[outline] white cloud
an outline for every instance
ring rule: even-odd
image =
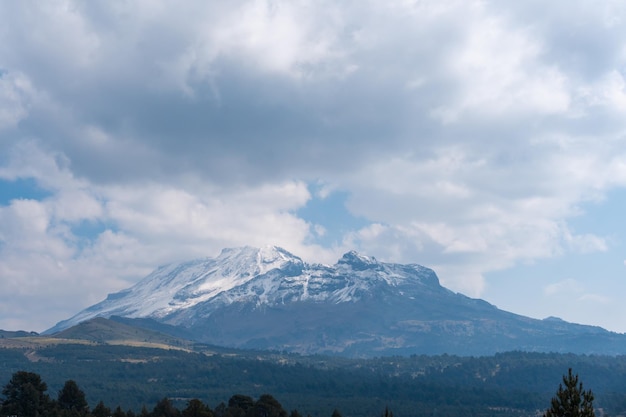
[[[32,101],[35,99],[36,93],[29,79],[23,73],[7,72],[0,66],[0,131],[10,128],[14,128],[20,121],[27,117]]]
[[[231,53],[243,53],[251,57],[253,62],[263,68],[296,76],[300,75],[320,61],[325,60],[331,55],[332,39],[327,39],[328,32],[319,27],[319,5],[306,1],[295,2],[257,0],[246,3],[239,9],[234,10],[212,34],[213,40],[222,54],[227,56]],[[332,4],[326,4],[327,8],[323,16],[332,18]]]
[[[508,146],[494,146],[487,154],[461,147],[444,148],[428,159],[402,158],[380,161],[345,179],[346,188],[353,190],[348,205],[354,214],[385,224],[385,232],[393,230],[392,239],[382,240],[379,234],[360,233],[358,242],[361,246],[399,261],[419,260],[435,267],[449,286],[460,289],[479,295],[484,287],[483,280],[468,277],[464,268],[451,268],[450,265],[462,265],[472,270],[475,277],[514,266],[518,262],[549,258],[570,252],[587,253],[608,250],[608,243],[605,237],[587,233],[575,233],[567,224],[567,219],[580,214],[578,204],[595,197],[611,185],[611,160],[619,161],[620,155],[606,156],[594,149],[591,143],[571,148],[569,142],[558,148],[558,153],[528,153],[533,145],[528,146],[521,158],[507,157]],[[388,247],[401,246],[407,249],[391,254]],[[501,165],[498,159],[506,156],[510,165]]]
[[[589,292],[583,283],[577,280],[571,279],[567,279],[548,285],[544,288],[544,295],[553,300],[562,299],[566,300],[575,301],[581,309],[585,305],[591,305],[601,307],[611,307],[613,300],[611,297],[605,295]],[[575,309],[570,308],[569,314],[576,314],[580,315],[580,312],[576,313]]]
[[[156,184],[98,185],[74,178],[63,155],[45,152],[34,142],[19,145],[11,154],[12,158],[2,171],[2,177],[10,179],[33,178],[53,193],[41,201],[17,199],[0,208],[0,275],[6,293],[55,298],[60,301],[51,303],[51,312],[40,319],[40,326],[52,325],[51,320],[59,320],[76,310],[77,305],[85,306],[112,291],[124,288],[150,271],[154,266],[175,260],[216,255],[221,248],[231,246],[277,244],[304,256],[324,250],[302,245],[312,231],[307,223],[291,213],[306,203],[310,196],[305,183],[288,182],[257,187],[226,188],[204,184],[194,191]],[[92,236],[80,237],[74,233],[73,226],[82,221],[91,221],[104,226]],[[60,302],[68,297],[77,299],[71,304]]]
[[[578,294],[583,293],[584,289],[581,283],[575,280],[571,279],[567,279],[549,285],[544,288],[544,294],[549,296],[560,295],[567,295]]]
[[[624,75],[616,69],[610,71],[600,79],[593,84],[582,86],[578,93],[582,99],[586,101],[587,105],[591,107],[601,106],[616,114],[623,114],[626,110],[626,83],[624,79]]]
[[[557,68],[545,65],[541,60],[542,50],[541,41],[534,36],[530,28],[517,28],[501,16],[490,16],[481,6],[473,9],[475,15],[468,19],[470,26],[467,30],[466,40],[461,44],[459,49],[448,56],[451,75],[451,84],[457,82],[460,86],[460,96],[455,98],[452,104],[447,104],[434,110],[433,115],[440,118],[444,123],[458,122],[461,117],[476,115],[489,118],[518,117],[529,112],[537,116],[554,113],[563,113],[569,108],[570,100],[566,77]]]
[[[594,294],[583,294],[579,299],[584,302],[589,302],[595,304],[609,304],[612,302],[611,298],[602,295]]]
[[[101,293],[122,288],[158,263],[185,257],[216,254],[223,246],[279,244],[310,260],[332,262],[342,250],[356,249],[389,261],[419,262],[435,268],[446,284],[477,297],[488,287],[484,274],[541,259],[611,250],[612,240],[592,230],[578,230],[570,225],[589,202],[601,203],[609,191],[626,186],[625,63],[624,6],[617,1],[591,7],[587,2],[380,1],[352,2],[271,1],[199,2],[173,8],[168,2],[78,3],[67,0],[36,6],[11,2],[0,6],[0,130],[0,179],[32,179],[51,195],[40,201],[17,199],[0,207],[0,257],[3,283],[24,280],[33,291],[40,284],[34,277],[48,276],[53,291],[69,281],[87,304]],[[311,198],[307,184],[320,199],[339,191],[347,195],[347,210],[370,223],[359,230],[348,231],[336,248],[309,244],[331,232],[295,215]],[[94,236],[82,237],[76,228],[93,225]]]

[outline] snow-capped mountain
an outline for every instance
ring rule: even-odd
[[[374,258],[348,252],[334,265],[309,264],[283,249],[276,247],[254,248],[223,249],[218,257],[162,266],[132,287],[114,294],[45,332],[54,333],[95,317],[120,317],[130,323],[170,332],[175,329],[198,341],[228,346],[287,350],[305,353],[337,353],[366,356],[387,353],[442,353],[481,354],[514,349],[598,353],[626,353],[626,336],[608,332],[596,327],[577,325],[555,320],[535,320],[502,311],[482,300],[472,299],[450,291],[441,286],[434,271],[416,264],[404,265],[379,262]],[[603,339],[602,347],[596,346],[597,338]]]
[[[372,287],[382,282],[392,286],[400,286],[405,281],[441,289],[437,278],[433,271],[418,265],[403,266],[379,263],[375,259],[352,252],[347,253],[333,266],[306,264],[298,257],[279,247],[269,246],[260,249],[249,247],[224,249],[218,257],[194,260],[160,267],[131,288],[110,295],[103,301],[58,324],[48,332],[58,331],[95,317],[120,316],[130,318],[152,318],[172,324],[180,324],[201,317],[206,317],[216,308],[234,303],[251,302],[257,307],[300,301],[333,302],[354,302],[365,296]]]
[[[256,277],[266,275],[268,271],[280,270],[291,265],[298,267],[303,265],[302,261],[281,248],[269,247],[259,249],[247,247],[235,249],[224,249],[217,258],[208,258],[161,266],[131,288],[109,295],[107,299],[83,311],[66,321],[61,322],[51,330],[60,330],[94,317],[108,317],[112,315],[134,318],[143,317],[162,318],[195,306],[240,287]]]

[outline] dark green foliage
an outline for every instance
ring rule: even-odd
[[[217,417],[224,417],[226,414],[227,407],[225,403],[223,402],[221,402],[215,407],[214,412],[214,416]]]
[[[393,417],[393,413],[387,408],[389,407],[385,407],[385,410],[383,414],[382,413],[382,417]]]
[[[231,397],[228,402],[228,408],[238,408],[244,411],[246,411],[254,406],[254,400],[252,397],[244,395],[236,394]]]
[[[84,393],[73,380],[68,380],[59,392],[59,402],[49,401],[45,393],[47,385],[38,374],[24,371],[19,371],[14,373],[11,379],[2,391],[5,396],[0,413],[0,417],[15,415],[21,416],[64,417],[68,416],[97,417],[136,417],[132,410],[125,412],[119,404],[113,412],[101,400],[94,408],[92,413],[88,413]],[[227,405],[221,402],[213,411],[199,399],[187,400],[187,406],[181,412],[167,396],[158,401],[150,414],[144,405],[139,416],[144,417],[227,417],[231,416],[250,417],[303,417],[295,408],[289,415],[278,400],[270,394],[263,394],[256,400],[248,395],[236,394],[230,397]],[[593,409],[594,396],[590,390],[585,390],[577,375],[573,374],[570,368],[552,401],[551,408],[546,411],[543,417],[595,417]],[[458,414],[455,408],[443,402],[430,409],[424,408],[406,409],[406,415],[422,416],[454,416]],[[482,417],[498,415],[525,415],[506,407],[495,413],[494,408],[488,409],[477,407],[465,407],[463,415]],[[28,408],[35,397],[32,391],[45,400],[38,409]],[[28,404],[19,411],[15,411],[14,404],[20,404],[20,399],[26,399]],[[387,405],[380,417],[394,417]],[[331,417],[343,417],[338,408],[334,408]],[[447,396],[454,397],[457,391],[448,391]],[[349,408],[355,403],[345,402]],[[348,411],[347,415],[353,415],[353,411]],[[393,386],[394,391],[400,386]]]
[[[2,392],[6,397],[3,401],[0,416],[59,417],[136,417],[135,413],[131,410],[125,412],[119,404],[113,412],[103,401],[99,401],[90,414],[84,394],[73,379],[66,381],[59,393],[57,402],[50,401],[45,393],[47,385],[38,374],[24,371],[17,371],[13,376]],[[288,417],[287,413],[278,400],[269,394],[262,394],[256,401],[248,395],[236,394],[230,397],[227,407],[223,402],[218,405],[214,411],[199,399],[188,400],[185,410],[179,411],[169,398],[165,397],[158,401],[150,413],[144,405],[139,415],[143,417],[221,417],[230,416],[253,417]],[[301,417],[300,412],[293,410],[290,417]],[[341,417],[335,409],[332,417]]]
[[[247,413],[254,405],[254,398],[244,395],[236,394],[231,397],[228,402],[228,406],[226,409],[223,417],[246,417]]]
[[[595,417],[593,406],[593,402],[594,398],[593,393],[589,390],[584,390],[582,382],[579,382],[579,378],[577,374],[573,376],[571,367],[569,368],[568,375],[563,377],[563,383],[559,385],[558,391],[551,401],[551,406],[544,415],[544,417]]]
[[[13,415],[35,417],[47,415],[52,408],[52,403],[49,397],[46,393],[47,389],[47,385],[38,374],[24,371],[19,371],[14,373],[11,379],[3,389],[2,394],[4,397],[0,411],[2,415]]]
[[[149,417],[180,417],[180,413],[174,406],[171,401],[167,398],[162,398],[156,405]]]
[[[209,355],[189,352],[119,346],[98,346],[68,345],[42,347],[36,352],[43,360],[31,363],[20,350],[0,349],[0,385],[8,380],[18,370],[37,372],[46,382],[51,392],[58,392],[68,379],[77,381],[93,408],[101,401],[114,409],[118,405],[124,410],[133,410],[138,416],[149,417],[154,405],[165,396],[177,410],[185,410],[190,398],[197,398],[205,404],[219,404],[213,410],[215,417],[230,417],[240,413],[239,407],[227,407],[228,399],[235,393],[245,393],[239,401],[247,408],[265,393],[271,393],[288,410],[298,410],[304,416],[329,417],[336,408],[349,417],[368,417],[380,415],[387,405],[396,416],[429,416],[435,414],[439,417],[464,415],[497,417],[541,415],[555,392],[554,382],[561,379],[564,369],[573,368],[585,376],[585,384],[594,387],[595,403],[611,415],[626,415],[626,357],[586,356],[514,352],[485,357],[430,356],[390,357],[361,360],[327,357],[309,357],[271,353],[241,351]]]
[[[112,415],[112,417],[127,417],[126,413],[123,410],[120,406],[117,406]]]
[[[57,399],[57,407],[61,410],[63,415],[72,416],[83,416],[87,414],[89,410],[88,404],[86,400],[84,392],[79,388],[75,381],[71,380],[68,380],[59,392]]]
[[[182,411],[182,417],[214,417],[212,410],[208,406],[198,399],[192,399],[187,403],[187,407]]]
[[[286,412],[283,408],[281,404],[272,396],[268,394],[263,394],[255,403],[251,411],[247,413],[247,417],[288,417]]]
[[[93,409],[91,414],[95,417],[106,417],[111,416],[111,409],[104,404],[101,400]]]

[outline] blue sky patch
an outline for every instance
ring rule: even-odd
[[[34,179],[31,178],[21,179],[10,181],[0,179],[0,205],[8,205],[11,200],[20,199],[26,199],[41,200],[52,195],[53,194],[39,187]]]
[[[325,230],[325,234],[317,237],[316,242],[323,245],[328,246],[341,241],[345,233],[350,231],[357,230],[368,225],[370,223],[362,218],[353,215],[346,209],[346,203],[349,197],[349,193],[342,191],[334,191],[324,198],[322,198],[318,195],[319,187],[314,185],[308,187],[312,195],[306,206],[297,211],[296,215],[308,222],[312,224],[322,226]]]
[[[573,228],[576,233],[591,233],[602,236],[613,236],[617,235],[624,236],[626,233],[626,222],[623,221],[624,212],[626,211],[626,189],[618,188],[607,192],[604,200],[596,203],[588,203],[581,205],[583,212],[581,215],[568,220],[568,224]]]
[[[78,238],[80,242],[85,241],[85,242],[94,240],[102,233],[107,230],[114,230],[113,226],[100,221],[95,221],[85,220],[71,227],[71,230],[74,236]]]

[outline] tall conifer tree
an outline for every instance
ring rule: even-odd
[[[579,378],[577,374],[573,375],[571,367],[567,376],[563,376],[563,383],[560,385],[555,397],[551,399],[551,407],[544,413],[544,417],[595,417],[593,406],[594,395],[590,390],[584,391],[582,382],[579,382]]]

